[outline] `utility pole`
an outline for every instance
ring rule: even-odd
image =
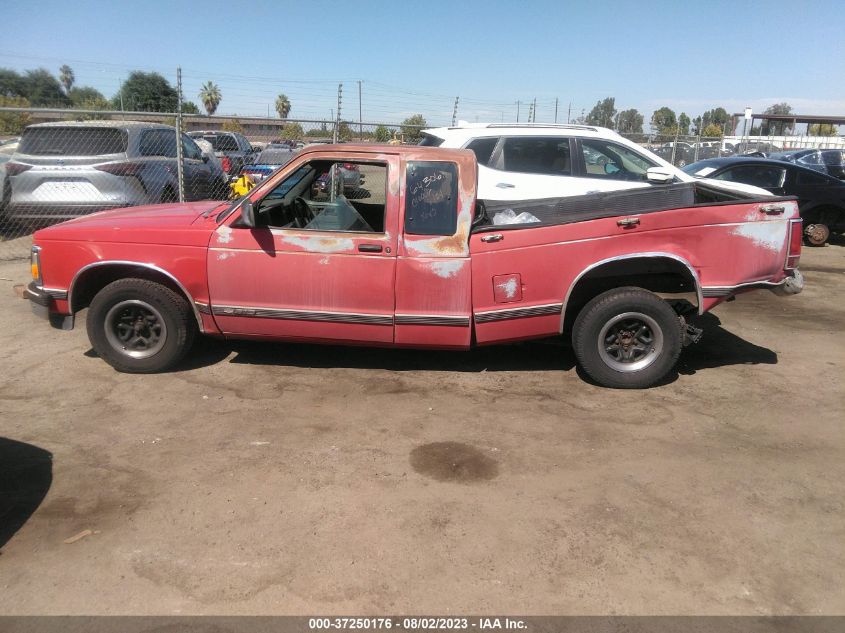
[[[181,67],[177,67],[177,106],[176,127],[177,169],[178,191],[178,199],[180,203],[185,203],[184,186],[183,151],[182,134],[182,86]]]
[[[516,102],[517,106],[517,115],[516,120],[517,124],[519,122],[520,114],[520,102],[519,100]]]
[[[358,80],[359,106],[359,138],[363,141],[362,104],[362,80]]]
[[[456,126],[457,122],[457,114],[459,99],[459,97],[456,97],[455,100],[452,119],[452,127]]]
[[[341,117],[342,88],[342,82],[338,86],[337,104],[337,108],[334,125],[333,138],[333,143],[337,143],[339,134],[339,125]]]
[[[529,103],[528,122],[528,123],[532,123],[533,121],[533,103]]]
[[[554,123],[557,123],[558,113],[558,98],[556,98],[555,101],[555,108]]]
[[[571,123],[570,122],[571,108],[571,101],[570,101],[568,106],[567,119],[567,124]]]
[[[532,112],[533,112],[532,119],[532,123],[536,123],[536,96],[533,101],[533,105]]]

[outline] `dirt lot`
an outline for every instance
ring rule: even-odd
[[[645,392],[620,392],[591,386],[578,374],[569,347],[540,342],[463,354],[248,344],[204,344],[179,372],[145,377],[118,374],[92,355],[82,326],[70,333],[51,330],[11,291],[28,273],[26,262],[0,262],[0,344],[4,350],[0,408],[0,503],[0,609],[0,613],[204,613],[613,613],[786,614],[845,613],[845,384],[845,301],[845,245],[806,250],[802,262],[808,285],[803,295],[783,300],[765,291],[748,294],[704,317],[705,339],[684,352],[676,378]],[[86,530],[92,532],[67,545],[63,541]],[[19,509],[7,512],[14,494]]]

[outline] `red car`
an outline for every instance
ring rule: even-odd
[[[157,205],[99,213],[36,232],[31,260],[34,280],[27,290],[35,311],[63,330],[73,327],[75,314],[88,307],[87,330],[95,352],[121,372],[154,372],[173,367],[187,353],[196,334],[236,339],[283,340],[464,350],[470,347],[567,334],[580,364],[599,384],[614,387],[645,387],[660,381],[674,366],[683,345],[701,334],[686,321],[741,292],[763,287],[787,294],[800,292],[803,282],[797,267],[801,244],[801,226],[794,198],[741,198],[695,182],[559,199],[486,204],[476,199],[477,165],[471,151],[425,147],[340,145],[309,148],[238,201]],[[341,191],[314,197],[314,183],[327,171],[353,163],[366,177],[366,191],[350,200]],[[529,223],[499,225],[507,205]]]

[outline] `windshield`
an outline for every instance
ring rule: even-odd
[[[697,161],[699,162],[692,163],[681,168],[682,171],[692,176],[701,178],[706,177],[716,171],[719,166],[717,163],[713,163],[709,161]]]

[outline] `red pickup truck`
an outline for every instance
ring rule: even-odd
[[[655,384],[673,368],[684,344],[701,334],[688,320],[741,292],[762,288],[790,295],[801,291],[804,282],[797,268],[802,232],[796,202],[791,198],[757,198],[699,183],[680,183],[568,198],[501,203],[476,200],[477,168],[473,152],[440,148],[341,145],[309,148],[238,201],[155,205],[97,213],[35,232],[32,254],[32,282],[26,290],[35,311],[63,330],[72,328],[75,314],[88,307],[87,331],[95,352],[119,371],[143,373],[169,369],[187,353],[197,333],[218,337],[463,350],[471,347],[561,335],[570,336],[578,362],[593,379],[604,386],[638,388]],[[343,170],[359,169],[362,183],[353,190],[344,186]],[[497,224],[501,217],[525,211],[531,223]]]

